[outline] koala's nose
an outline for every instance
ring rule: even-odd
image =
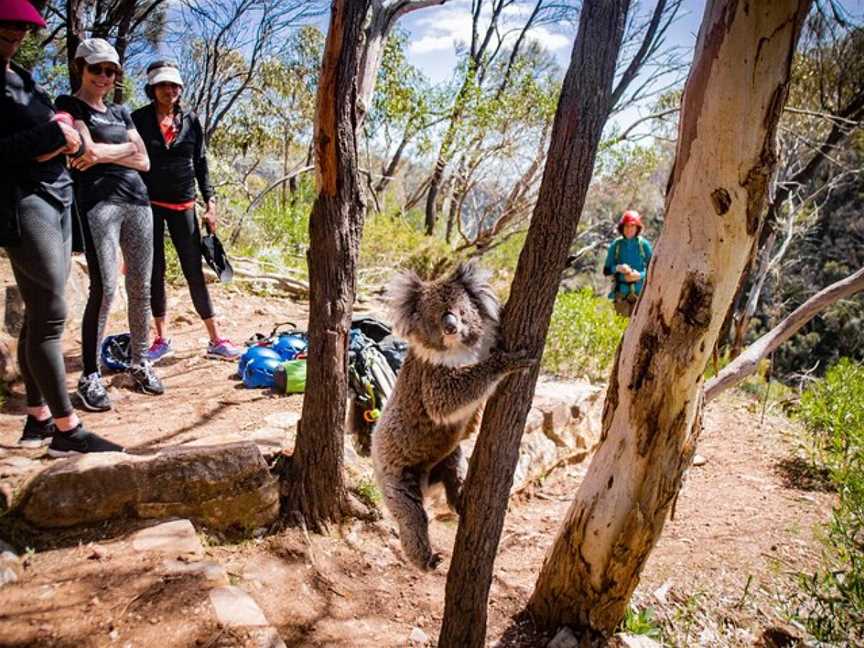
[[[458,320],[454,314],[448,311],[442,318],[442,324],[443,330],[446,335],[452,335],[456,333],[458,329]]]

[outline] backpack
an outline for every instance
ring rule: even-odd
[[[393,338],[390,327],[372,318],[363,318],[352,323],[349,340],[348,383],[352,396],[350,407],[352,430],[359,453],[367,456],[371,449],[371,434],[383,408],[392,393],[396,380],[396,373],[401,366],[407,348],[406,344]],[[400,354],[400,345],[405,348]],[[379,337],[378,342],[372,336]]]

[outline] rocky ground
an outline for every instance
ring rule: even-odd
[[[431,644],[440,625],[448,560],[437,573],[422,575],[405,564],[389,519],[378,523],[351,522],[318,536],[298,529],[260,528],[239,540],[181,519],[100,523],[86,533],[49,532],[30,540],[31,549],[10,537],[17,559],[5,554],[0,569],[8,583],[0,588],[0,646],[310,646],[381,647]],[[699,451],[706,463],[690,469],[675,511],[647,565],[634,602],[654,615],[652,626],[667,645],[754,645],[773,627],[795,635],[795,629],[782,621],[783,599],[795,571],[812,567],[819,556],[813,529],[829,515],[831,495],[802,489],[783,468],[794,453],[795,427],[772,409],[762,419],[760,405],[741,395],[731,395],[710,405]],[[204,332],[175,289],[171,304],[176,355],[159,369],[169,391],[159,398],[134,393],[123,375],[108,380],[116,408],[107,414],[83,414],[90,427],[140,453],[187,443],[212,444],[244,439],[273,454],[288,439],[301,407],[301,396],[280,397],[258,390],[244,390],[232,376],[232,365],[203,359]],[[524,608],[545,553],[588,466],[566,463],[513,498],[502,537],[490,602],[489,641],[504,647],[544,646],[550,640],[513,619]],[[307,305],[273,297],[254,297],[220,287],[215,291],[226,333],[238,341],[288,318],[304,326]],[[39,452],[16,449],[23,405],[20,385],[15,385],[0,414],[0,480],[20,487],[22,478],[52,463]],[[432,524],[433,541],[449,558],[457,521],[444,515]],[[77,377],[79,349],[73,327],[67,340],[70,389]],[[112,332],[124,330],[121,313],[112,323]]]

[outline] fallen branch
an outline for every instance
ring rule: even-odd
[[[738,384],[757,369],[758,363],[791,337],[802,327],[814,317],[838,301],[864,290],[864,267],[855,273],[837,282],[817,293],[785,318],[782,322],[751,345],[716,376],[707,382],[704,389],[704,397],[706,403],[712,400],[723,391]]]

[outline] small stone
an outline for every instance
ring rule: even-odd
[[[409,642],[413,644],[422,646],[427,644],[429,640],[428,636],[420,627],[413,627],[409,636]]]
[[[108,552],[106,548],[100,545],[95,544],[88,545],[89,553],[87,557],[90,560],[101,560],[108,557]]]
[[[209,597],[215,611],[218,620],[222,625],[230,627],[257,626],[265,626],[269,625],[263,613],[258,605],[246,592],[235,586],[213,588],[209,593]]]
[[[109,632],[109,638],[112,642],[117,640],[119,637],[119,632],[115,629],[114,629]]]
[[[202,556],[204,552],[203,548],[192,524],[189,520],[182,519],[163,523],[138,531],[132,538],[132,546],[137,551],[152,551],[177,556],[187,554]]]
[[[692,465],[696,467],[702,466],[707,463],[707,459],[703,456],[699,454],[695,454],[693,458]]]
[[[579,641],[569,627],[563,627],[547,645],[547,648],[579,648]]]
[[[618,633],[614,638],[617,642],[617,646],[621,648],[661,648],[661,644],[660,644],[646,635],[635,635],[624,633]]]

